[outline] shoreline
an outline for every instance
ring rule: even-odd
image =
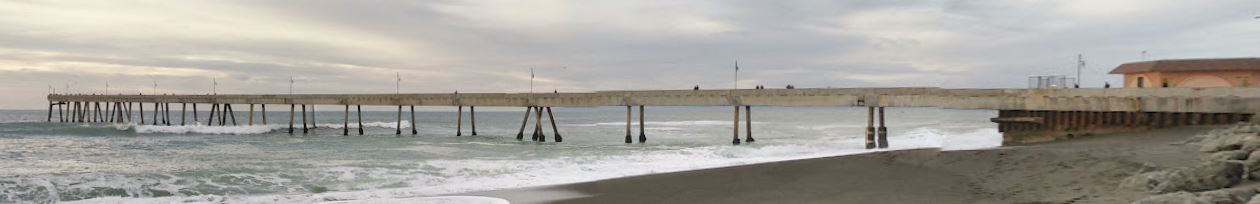
[[[1174,145],[1196,135],[1228,126],[1198,126],[1160,129],[1144,132],[1101,135],[1030,145],[977,150],[942,151],[935,149],[901,150],[765,163],[626,177],[578,183],[456,194],[501,198],[514,203],[776,203],[915,203],[1128,203],[1151,194],[1119,189],[1122,180],[1152,166],[1162,168],[1192,165],[1202,154],[1195,145]]]

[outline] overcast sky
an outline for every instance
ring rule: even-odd
[[[735,60],[739,60],[741,88],[755,85],[811,87],[934,86],[953,88],[998,88],[1025,87],[1029,75],[1075,75],[1076,54],[1085,55],[1084,85],[1120,84],[1121,78],[1104,74],[1121,63],[1141,60],[1141,51],[1148,51],[1147,59],[1240,57],[1260,57],[1260,2],[1253,0],[1195,1],[1128,0],[1033,1],[1019,0],[963,1],[770,1],[754,0],[732,1],[515,1],[476,0],[460,1],[0,1],[0,94],[0,109],[39,109],[45,107],[49,86],[81,93],[103,93],[108,80],[111,93],[151,93],[156,80],[158,93],[199,94],[211,92],[212,78],[219,80],[218,93],[287,93],[290,75],[296,79],[295,93],[394,93],[396,72],[403,78],[401,92],[529,92],[529,68],[536,68],[536,90],[583,91],[637,89],[731,88]]]

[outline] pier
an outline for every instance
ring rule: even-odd
[[[477,135],[475,106],[520,107],[526,110],[516,138],[523,141],[526,127],[533,117],[532,141],[545,142],[547,136],[542,124],[544,112],[552,123],[553,141],[562,142],[552,109],[609,106],[626,106],[626,130],[625,143],[633,143],[632,118],[636,105],[639,113],[639,143],[647,142],[644,124],[647,106],[733,106],[733,144],[752,142],[752,109],[756,106],[850,106],[867,107],[866,148],[888,148],[886,118],[884,108],[909,107],[933,107],[951,109],[977,109],[998,110],[998,117],[991,119],[1002,133],[1006,144],[1021,144],[1050,141],[1094,134],[1141,131],[1152,128],[1192,125],[1229,124],[1249,120],[1260,111],[1260,88],[1147,88],[1019,89],[950,89],[930,87],[907,87],[899,88],[742,89],[732,90],[674,90],[606,91],[578,93],[449,93],[381,94],[189,95],[49,95],[48,122],[138,122],[146,125],[144,106],[152,103],[151,125],[171,125],[171,104],[180,104],[179,124],[185,124],[184,108],[192,103],[194,124],[199,122],[196,115],[197,104],[209,104],[211,109],[206,125],[238,125],[232,104],[249,106],[249,125],[253,125],[253,108],[256,104],[265,112],[267,105],[289,106],[289,134],[295,134],[295,115],[300,114],[303,134],[309,132],[307,106],[339,106],[345,109],[343,135],[350,135],[351,106],[355,109],[359,135],[363,135],[361,106],[397,107],[397,136],[404,134],[401,125],[404,107],[410,108],[412,135],[416,135],[414,106],[436,106],[459,107],[456,136],[463,136],[463,107],[468,107],[472,135]],[[741,107],[744,114],[744,138],[740,136]],[[133,114],[133,104],[140,113]]]

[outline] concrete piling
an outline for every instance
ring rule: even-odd
[[[199,119],[197,115],[198,115],[197,103],[192,103],[192,112],[193,124],[199,124]]]
[[[307,117],[306,106],[306,104],[302,104],[301,107],[302,108],[301,110],[302,118],[301,116],[302,122],[302,133],[304,134],[308,134],[309,132]]]
[[[233,108],[232,109],[231,104],[226,104],[226,112],[228,113],[227,115],[229,116],[233,126],[239,126],[236,119],[235,118],[235,112]]]
[[[290,104],[291,108],[290,109],[288,128],[288,132],[290,135],[294,134],[294,126],[295,106],[294,104]]]
[[[313,130],[318,128],[317,117],[316,105],[314,104],[310,104],[310,115],[311,119],[309,120],[310,122],[311,127],[309,127]]]
[[[526,110],[524,114],[520,128],[516,137],[517,140],[523,140],[523,132],[528,121],[530,113],[531,112],[533,108],[531,107],[526,107]]]
[[[253,126],[254,124],[254,104],[250,103],[252,104],[249,104],[248,121],[248,126]]]
[[[162,103],[154,103],[154,108],[153,117],[154,119],[152,125],[158,125],[161,119],[158,118],[160,118],[160,114],[162,111],[160,104]]]
[[[219,104],[210,104],[212,105],[208,115],[207,122],[207,126],[213,126],[215,121],[215,116],[218,111]]]
[[[414,106],[410,106],[411,130],[412,134],[413,137],[418,134],[416,122],[415,113],[415,106],[413,105]],[[475,134],[475,127],[474,129],[474,136]]]
[[[546,141],[545,137],[546,137],[542,124],[543,107],[539,106],[541,107],[536,107],[536,123],[535,130],[537,137],[536,141],[540,142],[544,142]]]
[[[631,106],[626,106],[626,131],[625,140],[624,142],[628,144],[632,143],[631,130],[631,117],[632,111]]]
[[[398,105],[400,106],[397,106],[397,110],[396,115],[397,115],[396,126],[396,133],[397,137],[401,137],[401,127],[402,109],[402,105]]]
[[[358,126],[358,131],[359,135],[364,135],[364,130],[362,116],[361,105],[356,105],[357,118]]]
[[[475,106],[469,106],[471,131],[471,135],[476,136],[477,134],[476,121],[476,117]]]
[[[349,130],[348,122],[349,116],[349,104],[345,104],[347,105],[344,105],[343,124],[343,136],[348,136]]]
[[[563,139],[560,132],[559,131],[552,112],[551,107],[546,107],[547,114],[549,118],[551,125],[553,129],[554,137],[554,141],[557,142],[562,142]]]
[[[865,140],[865,144],[866,149],[872,149],[877,147],[875,139],[876,135],[876,130],[874,126],[875,108],[874,106],[867,106],[868,112],[868,125],[866,129],[865,136],[866,136]]]
[[[741,144],[741,141],[738,134],[740,129],[739,127],[740,117],[740,107],[738,106],[734,106],[734,110],[733,125],[733,139],[732,144],[737,145]]]
[[[879,126],[877,130],[877,137],[878,147],[882,149],[883,148],[887,148],[889,147],[887,135],[887,129],[885,125],[885,110],[884,112],[885,107],[878,107],[878,111],[879,117],[878,115]]]
[[[266,109],[266,104],[260,104],[261,112],[261,117],[262,123],[263,125],[267,125],[268,122],[267,117],[268,113]]]
[[[463,106],[458,106],[457,111],[457,132],[456,136],[462,136],[462,122],[463,110]]]
[[[640,134],[638,139],[640,144],[641,143],[645,143],[647,139],[645,132],[645,106],[641,105],[639,107],[639,120]]]
[[[183,126],[187,125],[186,124],[186,116],[187,104],[185,103],[181,103],[180,121],[180,125]]]
[[[752,125],[751,112],[751,106],[745,106],[745,123],[746,133],[745,140],[744,142],[748,143],[755,142],[755,140],[752,135],[752,128],[751,123]]]

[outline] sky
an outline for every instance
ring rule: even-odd
[[[128,1],[52,1],[0,0],[0,95],[0,109],[46,109],[49,92],[97,94],[275,94],[292,93],[369,93],[530,92],[532,67],[534,90],[568,92],[637,89],[731,88],[736,83],[734,68],[738,60],[739,87],[794,85],[799,88],[921,86],[956,88],[1023,88],[1032,75],[1076,75],[1077,55],[1085,57],[1081,86],[1098,87],[1104,83],[1121,84],[1121,77],[1105,73],[1122,63],[1156,59],[1260,57],[1260,2],[1253,0],[1171,1],[1159,0],[958,0],[695,1],[687,0],[635,1],[570,0],[538,1],[492,0],[445,1],[328,0],[274,1]]]

